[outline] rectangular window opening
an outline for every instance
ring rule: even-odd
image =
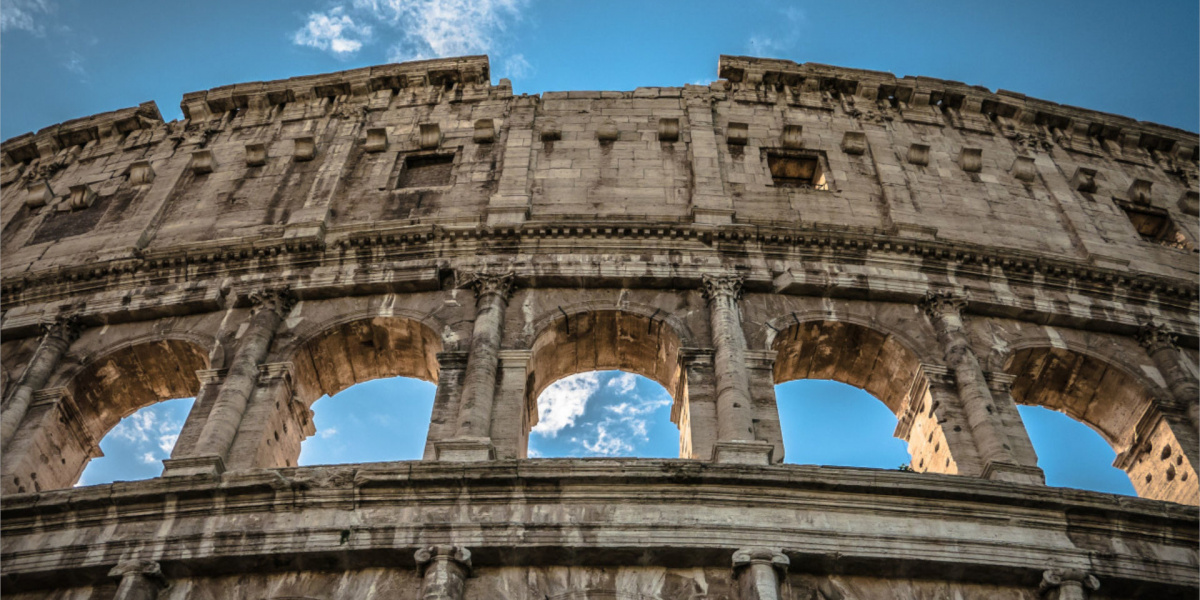
[[[415,188],[449,186],[452,182],[453,154],[437,154],[437,155],[406,156],[398,179],[397,188]]]
[[[814,156],[797,156],[778,154],[768,154],[767,160],[772,179],[776,187],[828,190],[828,185],[818,157]]]
[[[1121,202],[1117,203],[1124,211],[1138,233],[1145,241],[1176,249],[1192,251],[1196,248],[1174,224],[1166,212],[1156,208],[1135,206],[1128,203]]]

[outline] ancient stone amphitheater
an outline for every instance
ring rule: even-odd
[[[8,598],[761,599],[969,599],[1197,598],[1198,589],[1198,449],[1197,136],[1189,132],[961,83],[809,64],[726,56],[712,85],[514,96],[507,80],[492,85],[486,56],[397,64],[287,80],[233,85],[185,95],[182,121],[164,123],[153,103],[62,123],[2,144],[2,586]],[[540,392],[566,375],[608,368],[637,373],[661,384],[673,395],[680,459],[525,459]],[[864,388],[894,411],[913,458],[912,472],[785,464],[774,385],[801,378],[831,379]],[[396,375],[438,383],[423,461],[297,468],[300,442],[313,433],[311,403],[360,382]],[[1141,498],[1046,487],[1016,405],[1056,408],[1093,427],[1112,445]],[[121,418],[162,399],[197,397],[162,478],[72,489],[101,439]]]

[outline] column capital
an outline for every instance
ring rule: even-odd
[[[1151,322],[1143,324],[1137,333],[1137,339],[1140,345],[1144,347],[1148,352],[1153,353],[1163,349],[1178,349],[1177,336],[1166,327],[1161,324]]]
[[[166,582],[161,570],[160,564],[156,561],[142,560],[131,560],[121,562],[116,565],[109,571],[108,576],[114,578],[123,578],[127,576],[134,576],[143,577],[158,584],[161,587],[166,587]]]
[[[1083,600],[1087,597],[1086,590],[1095,591],[1099,589],[1100,583],[1098,579],[1085,571],[1078,569],[1070,569],[1053,568],[1045,570],[1038,590],[1045,596],[1053,600]]]
[[[475,293],[477,300],[493,295],[497,295],[506,302],[514,290],[514,283],[515,277],[513,272],[498,273],[456,271],[456,287],[470,287]]]
[[[703,295],[710,303],[717,298],[729,297],[736,301],[740,298],[743,292],[744,277],[740,275],[712,275],[706,274],[702,276],[701,291]]]
[[[471,553],[466,547],[446,545],[439,545],[420,548],[413,554],[421,575],[424,575],[426,571],[440,563],[450,563],[458,565],[468,570],[472,568],[471,559]]]
[[[755,564],[764,564],[773,567],[781,577],[785,575],[790,565],[790,559],[779,549],[763,547],[749,547],[739,549],[732,555],[732,568],[736,570]]]
[[[52,338],[62,340],[69,344],[75,341],[79,336],[82,328],[79,317],[73,314],[65,315],[60,314],[50,319],[39,322],[38,326],[46,338]]]
[[[930,290],[924,296],[920,302],[921,307],[931,318],[951,314],[961,315],[962,310],[967,306],[967,300],[961,294],[948,290]]]
[[[285,318],[295,305],[296,299],[295,295],[287,285],[282,287],[266,288],[251,291],[247,294],[247,298],[251,304],[255,313],[264,310],[272,311],[281,318]]]

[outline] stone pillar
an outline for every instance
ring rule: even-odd
[[[200,387],[175,445],[171,453],[171,458],[180,458],[193,455],[195,446],[227,373],[227,369],[208,369],[196,371],[197,379],[200,383]]]
[[[1036,483],[1044,484],[1044,475],[1040,468],[1034,467],[1039,461],[1029,437],[1011,391],[1015,376],[1006,373],[988,372],[986,378],[1003,430],[1017,464],[1022,465],[1031,477],[1037,477]]]
[[[166,460],[164,476],[200,474],[219,474],[225,471],[225,463],[241,423],[244,412],[258,382],[260,365],[266,358],[277,329],[294,304],[294,297],[287,288],[257,291],[250,294],[249,299],[254,305],[247,328],[242,334],[227,373],[207,418],[191,457]]]
[[[783,597],[780,588],[780,582],[785,576],[790,563],[788,557],[779,550],[768,548],[743,548],[735,552],[732,560],[739,600],[779,600]]]
[[[537,398],[529,398],[527,387],[529,371],[528,367],[532,352],[528,350],[503,350],[498,353],[498,382],[490,434],[497,459],[527,458],[529,432],[536,425],[538,418]]]
[[[114,600],[155,600],[160,590],[167,587],[167,583],[161,571],[159,563],[152,561],[134,560],[120,563],[110,570],[109,577],[121,579]]]
[[[63,354],[79,334],[78,320],[75,316],[60,317],[41,324],[43,332],[41,341],[17,383],[12,394],[0,414],[0,450],[7,449],[28,409],[34,393],[43,388],[56,368]]]
[[[440,442],[450,440],[454,436],[457,425],[457,418],[468,354],[462,351],[444,351],[436,354],[439,368],[437,385],[427,439],[423,456],[423,460],[433,460],[437,458],[435,445]]]
[[[718,426],[718,440],[714,447],[713,461],[743,464],[770,464],[771,444],[755,441],[753,429],[753,414],[746,357],[746,344],[740,321],[738,302],[742,289],[742,279],[738,276],[707,276],[703,278],[703,292],[709,304],[712,337],[714,350],[714,365]]]
[[[915,373],[908,393],[896,414],[898,421],[894,436],[906,440],[912,460],[911,466],[913,471],[974,476],[979,476],[983,470],[975,445],[966,429],[966,420],[960,409],[954,378],[944,366],[922,363]]]
[[[1200,384],[1185,364],[1186,359],[1179,349],[1176,336],[1163,326],[1155,324],[1147,324],[1139,331],[1138,340],[1153,360],[1180,409],[1187,415],[1193,429],[1200,429]]]
[[[963,326],[961,310],[966,306],[966,300],[946,292],[931,292],[923,299],[923,306],[936,332],[943,349],[945,362],[954,376],[959,398],[978,453],[983,465],[982,478],[1022,483],[1044,483],[1037,465],[1019,465],[1005,435],[995,404],[978,359],[970,345]]]
[[[459,285],[471,286],[475,290],[477,306],[458,417],[458,423],[455,439],[437,444],[437,460],[458,461],[477,461],[494,459],[495,453],[490,437],[491,421],[494,404],[499,360],[498,354],[502,340],[504,315],[513,286],[512,273],[498,275],[478,273],[465,276]]]
[[[671,410],[671,421],[680,428],[680,458],[705,459],[712,457],[717,439],[717,414],[715,398],[715,377],[713,371],[712,351],[706,349],[686,348],[681,350],[681,361],[684,374],[684,379]]]
[[[420,598],[424,600],[463,600],[465,589],[465,583],[471,568],[471,553],[466,548],[451,546],[435,546],[418,550],[415,554],[418,569],[423,579]]]
[[[1039,591],[1046,600],[1087,600],[1090,591],[1098,591],[1100,584],[1097,578],[1081,570],[1069,569],[1049,569],[1044,572],[1042,581],[1039,587]]]
[[[771,351],[747,351],[747,365],[753,409],[753,426],[756,439],[770,443],[773,449],[771,459],[773,464],[783,463],[785,455],[775,389],[774,367],[777,352]]]

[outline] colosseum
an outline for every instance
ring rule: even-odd
[[[493,85],[487,57],[476,55],[221,87],[184,95],[181,120],[164,122],[154,102],[73,120],[4,141],[2,163],[2,577],[6,599],[381,599],[726,600],[1195,599],[1200,591],[1198,452],[1198,138],[1195,133],[956,82],[778,60],[723,56],[711,85],[514,95],[507,79]],[[539,393],[566,375],[619,369],[649,378],[669,391],[680,441],[678,459],[528,459]],[[912,458],[911,471],[786,464],[774,386],[796,379],[831,379],[864,389],[892,410]],[[312,403],[357,383],[399,375],[437,383],[423,460],[299,467],[300,442],[314,433]],[[1088,424],[1111,445],[1140,498],[1046,486],[1017,405],[1047,406]],[[160,478],[73,488],[104,435],[123,418],[160,400],[197,398]]]

